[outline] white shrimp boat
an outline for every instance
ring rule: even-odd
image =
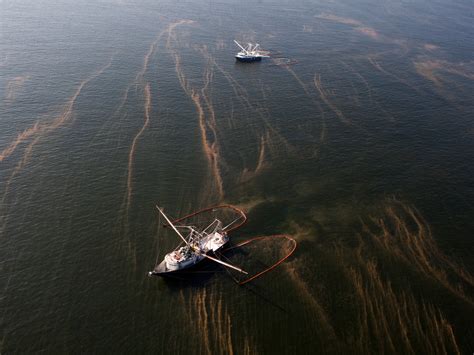
[[[218,263],[224,266],[238,271],[242,273],[247,274],[244,270],[228,263],[224,262],[216,257],[215,253],[228,243],[229,239],[226,231],[230,230],[235,221],[226,226],[217,218],[211,223],[200,231],[196,227],[189,225],[175,225],[165,214],[162,209],[156,206],[158,210],[165,219],[168,224],[176,233],[181,238],[182,242],[179,246],[172,251],[166,254],[164,258],[153,270],[148,273],[149,276],[166,276],[177,273],[190,268],[194,266],[203,260],[208,259]]]
[[[264,58],[269,58],[269,57],[266,52],[259,49],[259,45],[258,43],[256,44],[248,43],[247,48],[243,47],[240,43],[235,40],[234,41],[236,44],[241,50],[241,51],[237,53],[235,57],[237,61],[244,62],[250,62],[261,61],[263,57]]]

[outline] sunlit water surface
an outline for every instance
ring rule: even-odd
[[[279,353],[469,353],[473,352],[474,288],[473,265],[474,195],[474,73],[473,6],[471,1],[301,1],[296,4],[287,1],[2,1],[0,10],[0,353],[7,353]],[[179,241],[174,234],[160,229],[155,202],[176,217],[210,205],[230,202],[248,211],[249,224],[230,235],[233,243],[256,235],[291,234],[299,243],[296,253],[283,265],[243,288],[219,267],[192,279],[170,281],[145,275]],[[270,265],[286,246],[266,240],[249,248],[245,255],[228,256],[241,266]],[[255,64],[236,64],[234,40],[259,43],[272,52],[272,58]]]

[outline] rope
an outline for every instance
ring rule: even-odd
[[[239,280],[232,274],[228,268],[226,268],[224,269],[231,278],[238,284],[240,283],[240,280]],[[224,258],[226,260],[230,263],[231,263],[231,260],[223,255],[221,252],[217,252],[217,253],[220,258]],[[225,251],[224,249],[223,253]]]
[[[282,263],[292,255],[296,249],[297,245],[296,240],[287,235],[273,235],[271,236],[260,236],[249,239],[239,243],[231,247],[224,250],[223,252],[231,250],[242,246],[250,243],[254,241],[271,238],[284,238],[290,241],[293,245],[291,250],[285,256],[280,259],[274,264],[262,271],[242,281],[237,281],[234,277],[234,279],[239,285],[243,285],[256,279],[271,271],[272,270]]]

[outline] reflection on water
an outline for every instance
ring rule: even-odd
[[[58,4],[54,2],[0,2],[0,69],[0,286],[2,303],[0,352],[104,352],[269,353],[348,352],[460,353],[472,351],[474,309],[472,265],[473,161],[472,95],[474,80],[471,4],[467,2],[351,2],[345,1],[292,4],[284,2],[150,2],[110,1]],[[299,243],[294,255],[274,271],[239,288],[225,270],[210,264],[198,277],[172,280],[146,278],[146,273],[179,240],[163,228],[153,206],[157,202],[174,218],[209,205],[230,203],[248,211],[248,223],[230,236],[234,243],[259,235],[291,234]],[[289,247],[264,239],[225,257],[258,273],[279,259]],[[258,43],[275,54],[273,59],[248,65],[234,62],[233,39]]]

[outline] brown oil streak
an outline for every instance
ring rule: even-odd
[[[314,16],[316,17],[315,18],[332,21],[335,22],[344,24],[352,26],[363,26],[363,24],[359,21],[351,18],[338,16],[331,14],[327,13],[323,13],[319,15]]]
[[[419,89],[410,83],[406,80],[390,72],[383,68],[379,62],[372,56],[368,56],[367,58],[370,64],[371,64],[378,70],[388,76],[405,85],[411,89],[412,89],[418,93],[421,93],[420,89]]]
[[[451,260],[439,250],[434,240],[428,225],[417,211],[410,207],[394,199],[391,204],[385,208],[385,218],[372,218],[372,224],[378,228],[378,232],[374,232],[366,224],[364,230],[371,238],[374,244],[395,256],[407,264],[411,265],[422,274],[437,281],[453,294],[474,306],[474,301],[471,295],[466,294],[462,285],[470,288],[474,287],[474,277],[465,270]],[[408,223],[414,224],[415,228],[409,229]],[[457,284],[453,283],[453,278],[457,278]],[[448,278],[449,273],[452,279]]]
[[[229,73],[225,70],[218,64],[214,58],[208,56],[208,58],[217,69],[226,79],[233,90],[237,98],[245,107],[251,111],[256,113],[260,117],[268,131],[271,132],[272,137],[276,137],[273,139],[268,139],[266,143],[271,144],[274,139],[278,140],[280,142],[279,146],[284,146],[289,151],[293,151],[293,148],[283,136],[271,126],[267,117],[251,103],[249,99],[249,95],[246,89]],[[277,146],[275,143],[275,147]]]
[[[209,143],[208,136],[208,129],[205,132],[205,143],[207,147],[208,154],[210,154],[210,159],[211,169],[215,179],[217,187],[219,200],[222,200],[224,196],[223,182],[220,170],[220,165],[222,160],[220,152],[220,149],[217,132],[217,125],[215,113],[208,91],[209,85],[212,80],[212,73],[210,65],[206,68],[205,76],[205,84],[201,90],[201,94],[203,98],[209,113],[208,119],[206,120],[206,124],[212,134],[213,141]]]
[[[260,147],[260,151],[258,160],[257,165],[255,169],[255,173],[257,173],[261,171],[264,165],[265,161],[265,150],[266,140],[264,135],[262,135],[261,138]]]
[[[473,73],[467,69],[465,63],[453,63],[446,61],[442,60],[430,59],[422,59],[412,62],[418,74],[422,76],[426,79],[432,82],[438,87],[442,87],[444,78],[441,77],[438,73],[443,71],[452,74],[462,77],[467,79],[474,80],[474,73]]]
[[[7,158],[11,156],[20,145],[25,142],[30,141],[5,184],[0,207],[2,210],[6,210],[6,200],[9,193],[11,184],[16,177],[27,163],[32,154],[34,148],[39,141],[47,134],[57,129],[63,125],[72,121],[73,117],[73,111],[74,105],[84,86],[104,72],[112,64],[113,55],[107,64],[89,77],[80,83],[72,97],[68,100],[60,114],[50,122],[44,122],[38,121],[32,126],[28,128],[18,135],[16,139],[6,148],[0,154],[0,164]],[[2,215],[1,231],[3,232],[7,222],[6,211]]]
[[[150,88],[150,84],[147,83],[144,90],[145,98],[145,119],[143,124],[141,128],[135,136],[132,142],[132,144],[129,152],[128,161],[127,187],[127,209],[129,208],[131,200],[133,168],[134,158],[137,142],[145,130],[148,126],[150,122],[151,98]]]
[[[370,38],[375,41],[392,44],[403,50],[408,51],[406,40],[391,37],[384,35],[380,33],[374,28],[369,26],[358,20],[350,18],[337,16],[332,14],[323,13],[315,16],[316,18],[330,21],[342,24],[348,25],[354,31],[364,35]]]
[[[361,246],[353,252],[338,245],[334,252],[343,268],[348,279],[354,289],[353,293],[356,297],[359,323],[356,333],[357,342],[355,347],[360,352],[370,352],[374,350],[378,353],[393,352],[416,353],[415,347],[422,346],[425,352],[434,353],[460,353],[459,349],[453,334],[452,327],[435,307],[422,302],[417,301],[408,288],[399,293],[388,283],[383,280],[374,261],[365,255],[367,245],[361,239]],[[422,344],[418,343],[421,338]]]
[[[40,127],[40,122],[37,121],[33,126],[27,129],[18,135],[16,139],[6,148],[0,153],[0,162],[1,162],[12,154],[15,150],[19,144],[28,139],[43,129],[41,125]]]
[[[295,261],[283,264],[286,270],[294,284],[301,293],[301,294],[308,303],[312,311],[318,318],[318,323],[321,327],[325,334],[332,339],[336,339],[336,333],[330,321],[328,316],[322,306],[310,291],[307,284],[301,276],[297,270],[297,266],[295,264]]]
[[[19,145],[31,139],[30,143],[27,146],[9,178],[6,183],[1,202],[1,208],[5,210],[5,203],[13,180],[27,163],[32,154],[33,149],[40,140],[47,134],[59,128],[65,124],[73,121],[73,111],[76,101],[84,87],[91,81],[99,76],[110,67],[114,56],[111,56],[109,62],[89,77],[81,82],[74,93],[65,104],[62,112],[50,122],[44,122],[38,121],[32,126],[20,133],[14,141],[0,153],[0,163],[11,155],[17,149]],[[1,231],[3,231],[7,222],[5,217],[3,217]]]
[[[314,84],[319,93],[321,98],[326,104],[337,116],[342,122],[347,124],[351,124],[351,121],[345,117],[345,115],[329,100],[323,87],[321,81],[321,76],[319,75],[315,75],[314,78]]]
[[[231,328],[232,330],[232,323],[230,315],[227,312],[226,322],[227,320],[227,349],[228,353],[232,355],[235,352],[233,351],[232,336],[231,338],[232,333]]]
[[[367,80],[361,73],[353,68],[354,67],[347,64],[347,63],[341,60],[338,61],[343,64],[346,68],[350,69],[364,84],[368,92],[370,101],[376,104],[376,105],[391,121],[395,121],[395,119],[392,114],[391,114],[384,109],[381,105],[378,100],[374,99],[372,93],[372,89]]]
[[[217,127],[215,111],[208,93],[208,89],[212,79],[212,73],[210,65],[207,66],[203,74],[204,84],[200,90],[190,86],[181,65],[181,58],[177,50],[172,47],[172,39],[176,37],[172,27],[168,33],[167,47],[171,52],[175,62],[175,70],[180,84],[183,90],[191,99],[195,106],[198,116],[198,121],[200,132],[202,148],[208,164],[210,172],[213,177],[215,186],[210,189],[216,191],[218,200],[222,200],[224,196],[224,192],[223,183],[220,170],[220,165],[221,159],[217,131]],[[208,136],[212,136],[212,141],[209,140]],[[204,109],[204,104],[206,108],[207,115]]]
[[[80,83],[72,97],[67,102],[61,114],[50,122],[45,122],[45,123],[38,121],[32,126],[26,129],[21,133],[17,137],[8,147],[4,148],[0,154],[0,162],[9,157],[17,148],[20,144],[36,135],[41,135],[55,130],[73,119],[73,111],[74,105],[84,86],[97,77],[110,67],[113,58],[112,56],[109,62],[95,73]]]
[[[266,142],[266,138],[268,135],[268,131],[266,135],[262,135],[260,139],[260,143],[259,154],[256,167],[253,171],[246,168],[245,167],[241,174],[239,181],[244,182],[248,181],[258,175],[264,168],[266,164],[265,159],[266,154],[265,153]]]
[[[148,126],[150,122],[151,101],[150,84],[145,81],[145,75],[148,69],[150,60],[155,52],[160,41],[165,34],[168,34],[168,42],[172,30],[179,25],[192,22],[189,20],[181,20],[170,24],[165,30],[164,30],[159,33],[156,38],[151,44],[147,52],[144,57],[142,68],[135,78],[135,84],[139,84],[141,82],[144,86],[144,90],[145,100],[144,104],[145,114],[145,119],[141,128],[134,137],[129,151],[127,169],[127,190],[125,199],[126,213],[127,215],[131,203],[132,189],[133,167],[136,148],[138,141]],[[127,88],[125,97],[122,101],[123,104],[128,96],[129,87]]]
[[[295,79],[301,87],[306,94],[308,98],[312,101],[314,105],[318,108],[321,115],[321,130],[319,139],[320,143],[321,144],[322,144],[326,141],[326,137],[327,131],[326,124],[325,115],[319,102],[316,101],[314,97],[309,90],[307,86],[295,72],[293,69],[288,66],[284,66],[284,67]]]
[[[202,341],[200,345],[203,347],[204,353],[208,354],[212,354],[210,346],[209,334],[208,321],[208,314],[206,308],[206,289],[202,289],[197,291],[194,295],[192,295],[190,300],[191,304],[189,308],[192,312],[189,316],[189,321],[193,325],[192,330],[199,330],[199,337]]]
[[[133,82],[127,86],[125,90],[121,100],[119,104],[115,110],[110,116],[102,125],[101,127],[90,142],[89,147],[93,146],[96,140],[104,129],[106,125],[120,113],[125,105],[128,99],[129,93],[131,88],[135,82]],[[111,132],[108,132],[110,137]]]

